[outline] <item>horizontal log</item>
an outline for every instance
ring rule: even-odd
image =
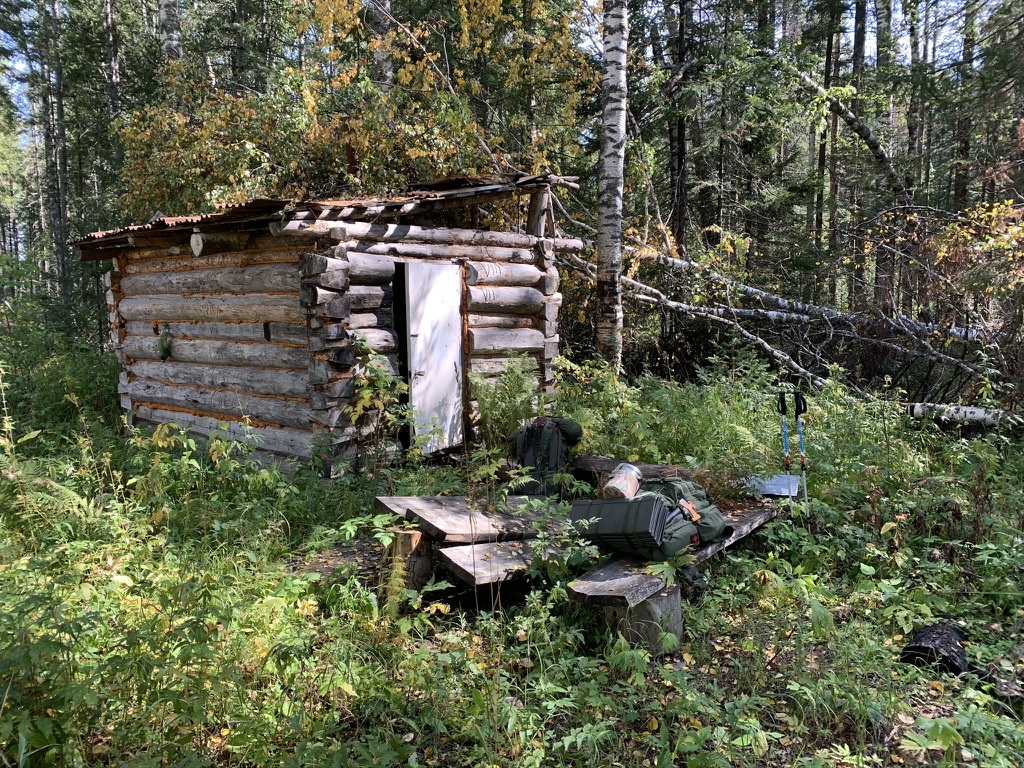
[[[552,360],[559,356],[560,340],[559,336],[553,336],[555,337],[546,338],[544,344],[544,360]]]
[[[348,324],[351,329],[378,328],[393,328],[394,323],[392,314],[386,311],[382,312],[353,312],[348,319]]]
[[[469,299],[469,311],[485,314],[514,314],[521,315],[536,314],[542,311],[545,305],[545,296],[535,288],[513,287],[485,287],[473,286],[468,289]]]
[[[131,235],[126,238],[127,245],[133,248],[138,248],[181,249],[190,251],[190,233],[175,233],[153,234],[139,234]]]
[[[303,254],[300,264],[300,277],[310,277],[333,271],[348,271],[349,267],[348,262],[341,258],[337,258],[333,256],[335,249],[329,249],[330,254],[311,252]]]
[[[317,357],[311,357],[307,365],[307,377],[311,387],[316,388],[326,385],[346,374],[347,371],[338,368],[325,359]]]
[[[354,380],[353,374],[349,373],[345,373],[324,384],[311,386],[311,407],[318,409],[322,409],[328,406],[313,405],[312,395],[315,395],[324,400],[346,400],[352,397],[355,391]]]
[[[218,253],[244,251],[252,245],[255,239],[255,232],[228,232],[206,233],[195,232],[190,239],[191,252],[197,257],[213,255]]]
[[[395,271],[395,261],[387,256],[356,251],[357,244],[353,243],[351,248],[346,244],[346,258],[349,268],[350,280],[354,283],[362,285],[385,285],[393,282]]]
[[[480,261],[488,261],[531,264],[537,260],[536,250],[529,248],[507,248],[492,246],[461,245],[448,243],[428,244],[395,242],[383,243],[362,240],[344,243],[350,257],[356,253],[403,259],[428,259],[443,260],[472,259]]]
[[[561,293],[555,293],[544,298],[543,316],[545,321],[550,322],[557,322],[559,313],[563,298]]]
[[[141,258],[135,254],[125,263],[124,276],[151,273],[217,268],[238,267],[259,264],[284,263],[298,263],[302,255],[309,251],[293,247],[289,242],[289,247],[239,253],[220,254],[196,258],[189,247],[182,255],[169,255],[165,253],[158,258]]]
[[[940,421],[956,424],[972,425],[990,427],[1001,425],[1007,425],[1017,427],[1024,425],[1024,413],[984,407],[953,405],[930,403],[904,403],[903,406],[909,416],[916,419],[934,418]]]
[[[353,338],[345,323],[334,323],[327,325],[321,325],[316,328],[310,328],[308,334],[308,345],[310,350],[314,352],[337,346],[352,346]]]
[[[317,329],[329,324],[345,320],[349,317],[351,306],[346,294],[337,293],[337,298],[327,300],[326,303],[310,305],[305,308],[307,315],[307,324],[310,329]]]
[[[351,310],[355,312],[366,310],[373,310],[391,307],[393,299],[393,289],[389,286],[352,285],[345,295],[350,303]]]
[[[470,353],[480,353],[497,352],[506,350],[520,352],[536,352],[545,350],[545,340],[543,335],[539,330],[527,329],[471,328],[469,332],[470,346]]]
[[[311,410],[310,414],[311,422],[314,428],[318,426],[332,429],[352,427],[351,414],[346,404],[342,405],[337,405],[326,409],[318,410]]]
[[[234,340],[239,341],[264,341],[297,344],[305,344],[307,335],[305,323],[290,324],[269,322],[265,323],[168,323],[137,321],[131,321],[124,325],[128,334],[143,336],[160,336],[166,325],[173,338]]]
[[[336,408],[344,408],[348,406],[350,402],[350,398],[333,398],[318,392],[311,392],[309,398],[311,410],[314,414],[318,411],[324,411]]]
[[[305,367],[297,370],[274,368],[259,368],[247,366],[209,365],[191,363],[144,361],[139,360],[130,367],[131,373],[138,377],[176,385],[191,385],[207,388],[228,390],[250,394],[275,395],[303,398],[307,396],[308,381]]]
[[[558,292],[560,285],[560,278],[558,270],[555,266],[550,266],[544,273],[539,285],[537,286],[547,297]]]
[[[466,265],[466,283],[471,286],[481,285],[538,287],[545,273],[531,264],[521,264],[469,261]]]
[[[231,267],[225,267],[173,272],[149,273],[122,278],[120,286],[123,293],[130,296],[164,294],[269,293],[295,293],[298,289],[298,268],[292,263],[278,263]]]
[[[124,297],[119,303],[118,311],[125,320],[140,320],[166,322],[269,322],[300,323],[306,319],[297,295],[272,294],[218,295],[197,294],[185,297],[169,295]]]
[[[577,238],[552,238],[549,240],[555,252],[568,252],[579,253],[591,249],[594,244]]]
[[[319,305],[324,305],[337,300],[345,298],[345,292],[324,288],[314,282],[302,281],[301,288],[299,294],[299,298],[301,306],[306,307],[313,307]]]
[[[153,423],[175,423],[197,434],[207,436],[214,433],[224,435],[234,440],[258,447],[259,449],[285,455],[307,458],[311,455],[310,444],[313,438],[313,431],[290,428],[253,426],[243,423],[239,420],[228,420],[208,415],[182,410],[175,410],[144,405],[140,405],[134,408],[138,418]]]
[[[373,240],[383,242],[417,241],[427,243],[441,243],[522,248],[533,248],[541,239],[534,236],[525,234],[466,229],[357,222],[345,222],[344,227],[347,238]],[[567,238],[558,238],[553,240],[556,249],[567,251],[583,251],[588,246],[582,240]]]
[[[398,347],[398,340],[396,335],[393,330],[388,329],[370,328],[354,330],[354,334],[365,342],[372,352],[380,354],[385,354],[395,352]]]
[[[309,332],[310,339],[314,338],[318,338],[325,342],[351,339],[351,335],[346,323],[335,323],[322,325],[318,328]]]
[[[289,400],[271,396],[259,396],[233,391],[209,389],[184,385],[170,385],[147,379],[138,378],[119,388],[120,393],[129,395],[133,403],[167,406],[199,412],[218,414],[238,419],[247,418],[255,423],[306,429],[309,425],[310,411],[307,399]]]
[[[356,351],[353,345],[349,342],[337,342],[338,346],[329,346],[322,351],[328,361],[334,365],[339,367],[346,368],[355,364],[357,357]]]
[[[305,346],[290,346],[268,343],[175,338],[172,334],[169,360],[179,362],[250,366],[264,368],[300,369],[308,365],[309,352]],[[128,357],[137,360],[160,360],[159,337],[125,336],[123,350]]]
[[[466,317],[469,328],[533,328],[537,327],[538,319],[527,316],[501,315],[490,315],[470,314]]]
[[[536,357],[525,357],[514,358],[504,357],[471,357],[469,361],[471,372],[486,376],[495,375],[503,373],[514,360],[521,362],[528,370],[539,370],[540,367]]]

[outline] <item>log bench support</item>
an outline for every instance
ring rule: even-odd
[[[402,531],[403,540],[396,540],[392,550],[392,558],[405,558],[409,587],[420,588],[429,580],[432,566],[443,563],[455,575],[478,588],[523,576],[529,568],[538,547],[536,526],[556,530],[558,521],[543,520],[533,511],[516,512],[476,509],[463,497],[376,497],[375,507],[419,524],[419,531]],[[663,639],[669,634],[681,639],[683,628],[680,585],[667,586],[661,577],[645,572],[645,564],[614,558],[569,583],[567,590],[572,600],[601,609],[612,631],[648,648],[655,656],[668,652]],[[764,503],[725,512],[730,533],[725,539],[694,551],[695,564],[705,560],[760,528],[779,514],[780,508]],[[508,498],[509,508],[528,503],[527,497]],[[546,557],[559,551],[553,544],[544,544]]]
[[[634,606],[606,606],[603,610],[605,619],[613,633],[620,634],[629,642],[647,647],[655,657],[662,655],[672,649],[665,646],[664,640],[667,635],[673,635],[677,640],[682,641],[683,626],[681,602],[681,590],[678,583],[657,592]],[[672,648],[676,647],[678,643],[673,643]]]
[[[404,586],[408,589],[418,591],[427,585],[433,576],[434,566],[433,549],[429,538],[423,531],[412,529],[394,529],[394,537],[385,554],[385,575],[397,568],[404,570]]]

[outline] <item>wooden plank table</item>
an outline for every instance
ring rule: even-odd
[[[537,546],[537,541],[525,540],[448,547],[438,550],[439,557],[458,575],[466,581],[477,586],[501,582],[523,575],[532,563]],[[560,548],[548,545],[546,552],[549,555],[558,554]]]
[[[405,519],[417,522],[419,526],[435,543],[448,544],[466,544],[520,540],[537,537],[538,528],[560,527],[544,520],[544,513],[531,510],[517,511],[535,497],[509,497],[506,502],[509,511],[487,510],[480,507],[480,502],[471,503],[463,496],[439,497],[377,497],[374,503],[378,510],[391,512]]]
[[[604,607],[615,606],[632,608],[667,587],[663,579],[645,572],[646,563],[620,558],[615,558],[570,583],[567,588],[572,599],[585,604]],[[756,506],[740,508],[722,513],[731,532],[727,538],[699,548],[693,552],[696,564],[703,562],[722,550],[750,534],[780,514],[780,508],[770,504],[761,503]]]
[[[560,528],[560,520],[545,519],[544,513],[533,511],[514,512],[529,501],[531,497],[510,497],[507,503],[511,511],[485,510],[461,496],[446,497],[376,497],[375,504],[377,510],[391,512],[416,523],[438,549],[438,555],[460,577],[476,587],[516,578],[528,569],[533,559],[532,539],[536,538],[539,528],[554,532]],[[631,567],[628,561],[615,559],[570,584],[570,592],[574,599],[587,604],[605,606],[633,606],[665,588],[664,580],[642,573],[642,565]],[[701,562],[753,532],[778,514],[780,510],[771,504],[761,503],[723,512],[731,532],[726,539],[695,550],[696,563]],[[549,545],[549,552],[556,553],[559,549]]]

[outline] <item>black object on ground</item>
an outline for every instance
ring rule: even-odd
[[[943,672],[956,675],[962,674],[970,669],[963,645],[966,635],[959,627],[945,622],[941,622],[918,630],[901,652],[900,661],[918,666],[935,665]]]

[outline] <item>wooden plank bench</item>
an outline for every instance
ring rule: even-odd
[[[568,591],[574,600],[589,605],[631,607],[666,587],[662,578],[644,573],[645,563],[619,558],[614,558],[568,584]],[[693,552],[695,565],[703,562],[727,547],[742,539],[776,517],[780,512],[779,508],[765,503],[752,507],[745,507],[722,513],[732,531],[727,538],[699,548]]]
[[[612,630],[623,634],[627,639],[647,645],[655,654],[666,651],[661,638],[665,632],[681,638],[682,631],[681,590],[677,584],[669,587],[661,577],[645,572],[646,563],[620,558],[614,558],[568,584],[567,590],[572,600],[601,609]],[[780,514],[781,508],[765,503],[722,512],[732,532],[726,539],[699,548],[693,552],[695,565],[703,562],[722,550],[747,536]]]
[[[512,513],[482,508],[479,502],[470,503],[464,496],[439,497],[404,497],[377,497],[374,502],[376,508],[383,512],[391,512],[405,519],[415,522],[435,543],[452,544],[471,544],[481,542],[514,541],[536,537],[544,517],[538,512],[519,509],[536,497],[509,497],[505,504]]]
[[[540,497],[509,497],[505,504],[508,510],[483,509],[480,502],[467,500],[464,496],[438,497],[382,497],[374,499],[375,508],[382,512],[390,512],[417,524],[419,536],[426,537],[426,542],[405,543],[408,531],[399,532],[389,557],[408,557],[407,552],[415,552],[418,558],[417,572],[422,574],[422,563],[437,558],[446,563],[457,576],[475,586],[497,583],[519,576],[528,569],[533,557],[533,542],[540,530],[557,531],[561,526],[559,521],[547,519],[545,513],[522,508],[529,502]],[[406,583],[409,588],[417,589],[427,582],[420,577]]]

